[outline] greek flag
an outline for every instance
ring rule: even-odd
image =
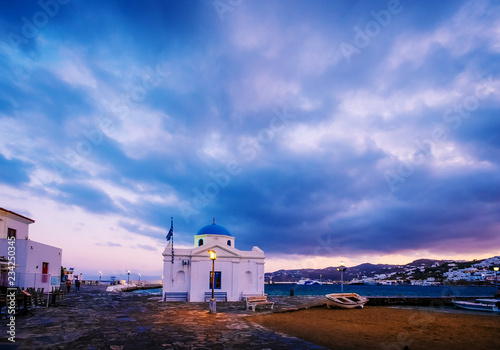
[[[171,217],[171,227],[166,237],[167,241],[170,241],[170,239],[172,243],[171,246],[171,259],[172,265],[174,262],[174,249],[173,244],[174,246],[173,233],[173,217]],[[172,277],[173,279],[173,275],[172,273]]]

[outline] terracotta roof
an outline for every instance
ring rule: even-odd
[[[25,219],[31,221],[33,223],[36,221],[27,217],[14,212],[3,208],[1,207],[0,206],[0,210],[6,212],[10,213]]]

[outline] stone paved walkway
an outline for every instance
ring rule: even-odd
[[[137,349],[321,349],[323,348],[297,338],[274,332],[247,320],[246,316],[255,313],[244,310],[244,303],[217,303],[217,315],[208,314],[208,303],[159,302],[160,298],[132,293],[105,293],[105,287],[82,286],[80,294],[72,290],[65,301],[61,301],[57,307],[37,308],[33,316],[26,316],[16,319],[16,343],[12,344],[6,340],[7,319],[0,320],[0,349],[110,349],[114,350]],[[318,300],[295,297],[293,298],[275,298],[275,309],[280,310],[293,309]],[[270,311],[258,311],[258,313],[265,313]]]

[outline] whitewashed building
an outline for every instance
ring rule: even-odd
[[[163,300],[184,300],[194,302],[207,301],[207,296],[211,294],[211,282],[212,262],[209,257],[208,249],[216,251],[214,289],[219,299],[227,299],[227,301],[239,301],[246,295],[264,295],[264,264],[265,256],[263,251],[255,245],[251,251],[240,251],[235,246],[235,238],[222,226],[215,224],[215,218],[213,224],[202,227],[194,237],[194,247],[190,249],[174,248],[172,264],[172,242],[168,243],[163,253],[164,261],[163,278]]]
[[[29,225],[35,222],[34,220],[6,209],[0,207],[0,256],[3,256],[15,263],[15,275],[8,274],[8,265],[2,265],[0,281],[1,286],[6,287],[16,286],[23,288],[45,288],[46,291],[53,286],[59,286],[60,284],[62,249],[34,241],[29,239]],[[15,240],[9,240],[9,237],[15,237]]]

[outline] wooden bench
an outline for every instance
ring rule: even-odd
[[[188,292],[165,292],[164,295],[164,301],[188,301]]]
[[[246,310],[247,310],[252,307],[252,311],[255,312],[255,308],[260,305],[267,306],[269,305],[272,310],[274,306],[274,302],[271,302],[267,300],[267,296],[251,296],[246,298]]]
[[[227,302],[227,292],[214,292],[214,298],[216,301],[220,301]],[[210,301],[212,297],[212,292],[205,292],[205,302]]]

